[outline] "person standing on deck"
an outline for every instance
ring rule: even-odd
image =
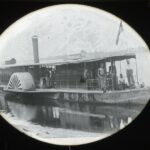
[[[51,68],[47,71],[49,71],[49,80],[50,78],[49,86],[52,87],[52,80],[51,82],[52,78],[51,80],[52,76],[52,69]]]
[[[115,62],[113,61],[111,66],[109,68],[109,73],[112,79],[112,88],[115,90],[119,89],[118,88],[118,83],[117,72],[115,64]]]
[[[126,71],[127,77],[129,88],[134,88],[135,87],[135,83],[133,75],[133,70],[130,65],[130,61],[128,59],[127,62],[127,67]]]
[[[46,68],[42,67],[40,69],[40,85],[39,86],[41,89],[46,87],[45,73],[45,69]]]
[[[55,75],[55,70],[56,70],[55,66],[52,66],[51,75],[51,86],[54,88],[56,86]]]
[[[120,74],[119,85],[119,90],[123,90],[127,87],[126,86],[125,80],[122,73]]]
[[[91,76],[91,72],[87,69],[85,69],[84,72],[83,77],[84,75],[84,80],[86,83],[87,88],[90,89],[91,89],[91,80],[90,82]]]
[[[104,63],[100,64],[100,68],[98,68],[98,84],[99,88],[105,92],[106,92],[106,72],[105,74],[104,64],[102,64]]]
[[[88,76],[88,70],[86,68],[84,71],[83,77],[84,75],[84,80],[87,80]]]
[[[46,84],[46,88],[49,88],[50,86],[50,74],[48,69],[46,69],[45,76]]]

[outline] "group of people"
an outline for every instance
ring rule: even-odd
[[[109,67],[109,71],[106,71],[106,68],[105,63],[100,63],[99,67],[96,72],[97,72],[95,77],[95,74],[93,77],[93,72],[89,70],[86,68],[84,69],[83,76],[81,76],[80,81],[82,83],[86,83],[86,87],[89,89],[93,89],[93,88],[97,87],[104,92],[105,92],[108,90],[123,90],[127,88],[135,88],[135,83],[133,74],[133,70],[130,66],[130,62],[131,61],[127,60],[127,66],[126,70],[127,84],[124,77],[122,73],[121,72],[118,79],[116,66],[114,60]],[[56,68],[54,67],[48,68],[44,67],[40,69],[40,82],[39,87],[42,88],[49,88],[54,87],[56,86],[55,75]],[[96,80],[96,85],[95,83]]]
[[[115,64],[115,62],[111,62],[113,63],[109,66],[109,70],[107,73],[105,68],[106,68],[104,63],[100,63],[100,66],[97,71],[97,78],[98,88],[105,92],[107,91],[105,90],[122,90],[128,88],[133,88],[135,87],[135,83],[133,74],[133,70],[130,66],[130,62],[131,61],[127,60],[127,67],[126,71],[127,81],[129,83],[126,83],[122,73],[120,73],[119,78],[118,80],[117,72]],[[90,80],[87,79],[90,79],[90,74],[87,69],[85,69],[84,74],[85,80],[86,78],[87,85],[88,85]]]
[[[40,85],[39,83],[40,88],[48,88],[56,86],[55,85],[54,79],[55,75],[55,67],[49,68],[47,68],[43,67],[42,69],[41,67],[40,76]]]
[[[99,88],[105,92],[107,89],[112,89],[117,90],[118,88],[118,80],[116,68],[115,64],[113,61],[112,65],[109,66],[109,72],[106,72],[105,68],[103,63],[101,63],[99,68],[98,69],[98,75],[97,73],[98,79],[98,84]]]
[[[106,91],[106,89],[119,90],[123,90],[127,88],[135,88],[135,83],[133,74],[133,70],[130,65],[130,61],[128,59],[127,61],[127,65],[126,72],[127,82],[126,84],[125,79],[122,73],[120,73],[119,78],[118,80],[117,72],[115,64],[115,62],[112,62],[111,66],[109,66],[109,71],[107,74],[104,68],[104,64],[100,64],[100,68],[98,68],[98,83],[101,90]]]

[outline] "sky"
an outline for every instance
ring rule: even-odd
[[[108,52],[125,50],[131,49],[142,50],[145,55],[141,55],[141,51],[139,51],[138,61],[140,65],[145,64],[142,66],[137,66],[147,72],[148,76],[150,76],[150,74],[146,68],[149,67],[150,62],[149,55],[148,47],[138,34],[126,23],[122,20],[123,31],[120,33],[118,46],[116,44],[116,40],[119,28],[120,19],[104,11],[98,9],[94,9],[90,7],[86,7],[75,5],[66,5],[68,6],[61,5],[58,6],[48,7],[35,12],[28,15],[19,20],[9,27],[0,37],[0,62],[1,64],[6,60],[13,58],[16,58],[18,64],[33,62],[33,57],[32,36],[37,35],[38,37],[39,51],[40,61],[49,57],[53,56],[64,55],[68,55],[78,53],[82,50],[86,51],[87,53],[92,52]],[[146,82],[148,81],[150,85],[149,79],[147,76]]]

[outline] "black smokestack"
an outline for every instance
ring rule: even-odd
[[[34,62],[35,63],[39,63],[39,58],[38,45],[38,35],[37,37],[36,35],[32,37],[33,48]]]

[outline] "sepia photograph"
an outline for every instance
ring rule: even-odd
[[[126,127],[129,124],[142,112],[149,100],[150,96],[150,70],[148,70],[150,63],[150,54],[148,46],[139,34],[123,20],[112,14],[101,9],[89,6],[76,4],[61,4],[43,8],[28,14],[15,22],[2,33],[0,37],[0,114],[5,119],[13,126],[20,131],[36,139],[47,143],[61,145],[77,145],[84,144],[100,140],[110,136]]]

